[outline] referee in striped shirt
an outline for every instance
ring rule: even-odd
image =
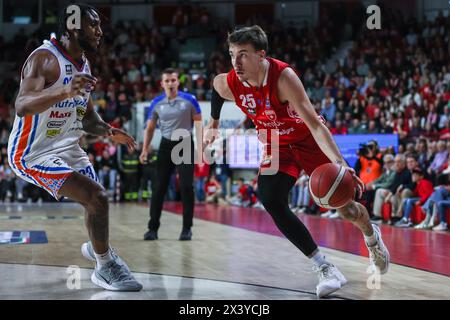
[[[144,236],[144,240],[155,240],[159,238],[157,234],[160,224],[160,219],[164,200],[173,170],[176,168],[180,178],[180,190],[183,207],[183,228],[178,240],[191,240],[192,234],[191,228],[193,223],[194,199],[193,181],[194,173],[194,147],[192,135],[192,130],[195,123],[197,133],[202,132],[201,121],[201,111],[196,98],[192,95],[178,90],[180,84],[177,73],[173,68],[163,70],[161,84],[165,92],[152,100],[147,120],[147,124],[144,134],[144,140],[142,152],[140,156],[140,162],[144,164],[147,162],[147,157],[151,150],[150,145],[155,129],[158,123],[162,134],[162,139],[159,147],[156,168],[156,183],[151,183],[154,187],[151,198],[150,213],[150,218],[147,231]],[[190,155],[182,155],[186,148],[179,153],[184,160],[180,164],[172,158],[172,151],[176,145],[178,149],[181,142],[183,146],[189,146]],[[180,137],[180,128],[185,134]],[[187,156],[189,161],[185,161]]]

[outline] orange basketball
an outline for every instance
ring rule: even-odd
[[[339,208],[344,206],[354,199],[355,191],[355,187],[353,179],[350,173],[343,166],[332,163],[327,163],[316,168],[311,175],[309,181],[309,189],[312,196],[317,205],[324,208],[331,209]]]

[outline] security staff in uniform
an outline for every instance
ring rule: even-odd
[[[201,123],[201,111],[199,105],[194,96],[177,90],[180,84],[177,72],[173,69],[165,69],[162,74],[161,85],[165,92],[151,101],[147,122],[147,126],[145,130],[143,147],[140,157],[141,163],[146,163],[148,155],[151,151],[150,143],[158,123],[162,133],[162,139],[159,147],[156,168],[157,175],[156,182],[153,186],[150,210],[150,220],[148,224],[148,230],[144,236],[144,240],[158,240],[157,232],[160,225],[160,218],[163,204],[173,170],[176,168],[180,178],[180,190],[183,207],[183,228],[179,240],[191,240],[192,234],[191,228],[193,221],[194,199],[193,181],[194,171],[194,148],[192,134],[192,129],[195,122],[196,132],[202,132]],[[172,158],[172,150],[176,147],[181,150],[179,154],[183,160],[180,164],[176,164]],[[191,155],[184,154],[185,148],[180,148],[187,145]],[[179,137],[179,129],[183,130],[187,135]]]
[[[371,139],[367,144],[362,146],[358,152],[359,157],[355,165],[355,170],[361,179],[366,185],[381,176],[383,169],[383,162],[382,155],[379,149],[377,141]]]
[[[368,211],[371,213],[375,195],[375,192],[367,187],[369,185],[381,176],[383,172],[383,156],[380,151],[376,140],[370,140],[366,145],[362,145],[358,152],[359,157],[354,167],[357,174],[364,183],[366,185],[367,189],[362,198],[365,205]]]
[[[125,201],[130,201],[134,200],[134,201],[138,199],[139,175],[138,176],[139,168],[139,157],[137,153],[133,150],[128,149],[123,155],[120,163],[123,177],[124,191],[124,195]]]

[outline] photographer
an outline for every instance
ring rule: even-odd
[[[383,159],[378,147],[378,143],[374,140],[370,140],[367,144],[361,144],[358,153],[359,157],[355,165],[355,170],[358,175],[365,184],[368,191],[363,194],[363,198],[365,205],[369,212],[371,212],[371,208],[374,198],[374,189],[369,188],[373,182],[381,176],[383,172]]]
[[[364,182],[366,186],[371,182],[380,177],[383,171],[383,162],[382,155],[379,149],[378,144],[375,140],[371,140],[366,144],[361,144],[358,153],[359,158],[355,165],[355,170],[359,177]]]

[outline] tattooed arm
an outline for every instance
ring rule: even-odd
[[[83,128],[86,133],[99,136],[107,136],[113,141],[120,144],[126,144],[129,149],[134,150],[136,147],[136,143],[133,137],[128,134],[124,131],[120,129],[114,128],[102,120],[96,111],[94,110],[93,105],[92,98],[89,98],[88,104],[86,112],[82,121]]]
[[[110,136],[112,127],[101,119],[97,112],[94,109],[92,98],[90,96],[87,107],[86,112],[83,118],[82,123],[84,131],[89,134],[99,136]]]

